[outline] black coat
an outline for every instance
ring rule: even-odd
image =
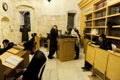
[[[9,42],[8,46],[5,48],[0,48],[0,55],[7,51],[9,49],[16,45],[17,44],[12,43],[14,42]]]
[[[50,32],[50,49],[55,50],[57,50],[57,40],[58,34],[58,30],[55,30],[53,27]]]
[[[38,80],[38,74],[40,70],[40,69],[45,62],[46,62],[46,58],[43,52],[42,52],[38,50],[38,52],[37,50],[31,61],[27,68],[27,69],[23,74],[23,80]]]
[[[95,44],[100,46],[101,49],[108,50],[112,50],[111,42],[106,39],[102,42],[97,41]]]
[[[21,27],[20,30],[22,33],[22,41],[28,41],[29,39],[28,32],[31,30],[27,27]]]

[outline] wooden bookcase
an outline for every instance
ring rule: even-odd
[[[81,10],[81,27],[80,29],[82,40],[84,40],[84,38],[87,38],[91,40],[95,37],[99,36],[102,33],[104,33],[111,42],[117,45],[118,48],[120,48],[120,43],[119,45],[120,41],[119,42],[120,38],[120,0],[82,0],[79,4],[79,6]],[[109,26],[108,28],[108,22],[110,26],[111,24],[112,26],[113,27]]]

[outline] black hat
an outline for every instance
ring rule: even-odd
[[[37,35],[37,33],[32,33],[31,36],[33,37]]]
[[[30,40],[30,41],[27,42],[23,44],[24,48],[24,50],[30,50],[37,44],[35,42]]]

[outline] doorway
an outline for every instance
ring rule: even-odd
[[[68,17],[67,24],[67,29],[69,32],[70,35],[71,33],[71,32],[74,27],[74,18],[76,13],[68,13]]]
[[[74,21],[75,13],[68,13],[68,21],[67,25],[69,26],[66,27],[70,28],[73,28],[74,26]]]
[[[22,17],[22,22],[21,26],[25,25],[25,27],[29,28],[31,31],[31,29],[30,16],[30,12],[28,11],[20,11],[20,13]]]

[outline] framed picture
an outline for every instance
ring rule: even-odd
[[[4,11],[7,11],[8,10],[8,6],[7,3],[3,2],[2,6]]]

